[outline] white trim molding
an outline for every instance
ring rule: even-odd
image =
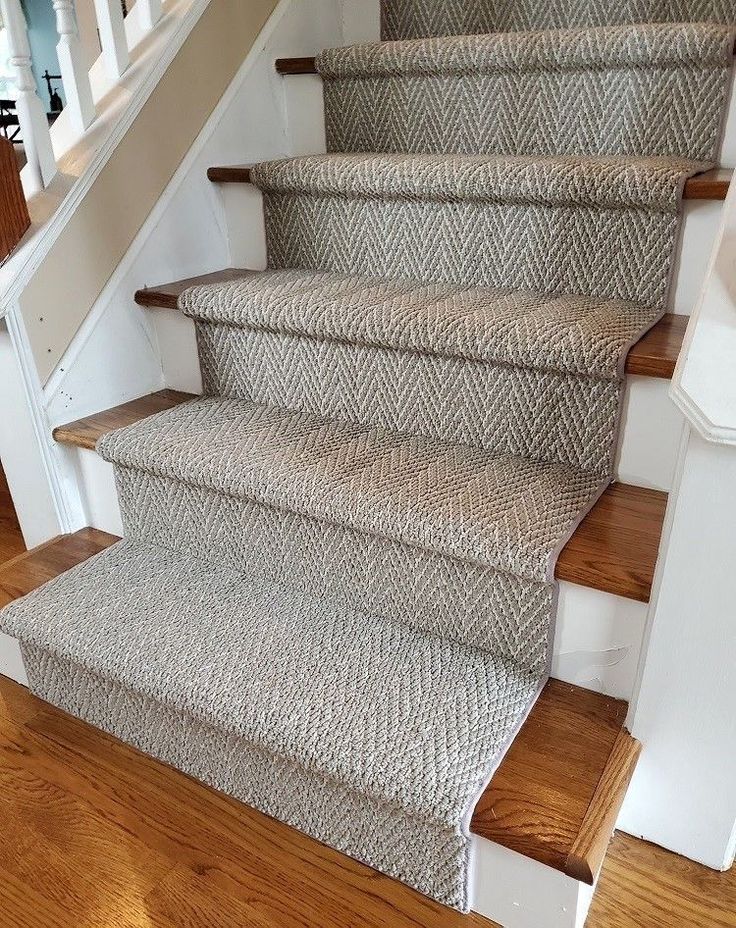
[[[722,214],[719,231],[700,298],[693,313],[671,386],[671,397],[704,440],[721,444],[736,445],[736,187],[732,184]]]

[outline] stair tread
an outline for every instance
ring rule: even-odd
[[[686,180],[683,192],[683,199],[723,201],[727,195],[733,175],[733,170],[729,168],[714,168],[695,175]],[[208,167],[207,176],[212,183],[252,183],[252,165],[221,165]]]
[[[57,426],[53,431],[53,438],[60,443],[93,450],[98,439],[108,432],[137,422],[145,417],[174,407],[193,398],[193,394],[172,390],[167,388],[138,398],[110,409],[88,416],[65,425]]]
[[[689,318],[682,315],[666,314],[645,336],[631,348],[627,357],[626,374],[656,377],[667,379],[671,378],[683,341]],[[221,271],[138,290],[135,295],[136,302],[142,307],[178,309],[178,300],[182,293],[189,288],[203,285],[222,284],[262,272],[233,268],[228,268]]]
[[[650,596],[667,499],[666,493],[623,484],[615,484],[608,488],[576,530],[558,558],[555,574],[556,578],[647,603]],[[162,407],[157,393],[77,422],[69,423],[55,430],[55,440],[69,445],[86,448],[94,447],[98,439],[109,432],[144,419]],[[178,403],[188,401],[190,394],[179,394]]]
[[[360,277],[328,271],[271,270],[224,282],[209,282],[188,290],[179,301],[180,311],[200,321],[274,334],[294,335],[320,341],[423,354],[494,365],[505,365],[555,374],[570,373],[589,378],[619,380],[622,354],[661,315],[658,309],[624,301],[564,294],[543,294],[447,284]]]
[[[315,61],[317,71],[327,79],[371,77],[422,77],[471,75],[475,78],[501,71],[522,72],[552,71],[559,74],[561,60],[580,70],[620,70],[628,67],[721,66],[733,57],[734,34],[730,26],[711,22],[687,23],[639,23],[588,29],[579,28],[448,36],[441,35],[388,42],[382,41],[329,48],[319,53]],[[645,90],[639,86],[639,93],[642,98]],[[694,47],[698,54],[694,62]]]
[[[117,536],[89,527],[72,534],[58,536],[0,565],[0,608],[27,594],[44,583],[56,577],[92,556],[99,553],[118,541]]]
[[[434,440],[237,399],[203,397],[101,438],[96,448],[103,458],[123,467],[165,477],[220,494],[261,504],[520,576],[539,583],[549,582],[554,551],[573,529],[578,515],[588,509],[603,487],[600,473]]]
[[[406,814],[441,823],[459,823],[489,768],[493,769],[539,690],[541,678],[497,656],[422,633],[398,621],[355,612],[293,590],[255,579],[180,552],[126,539],[7,608],[0,617],[0,629],[23,642],[216,729],[223,733],[373,800],[399,806]],[[461,731],[473,731],[469,744],[462,747]]]
[[[693,159],[664,156],[604,156],[582,155],[549,156],[492,154],[488,155],[386,152],[336,152],[284,158],[255,164],[250,167],[250,182],[267,194],[367,199],[380,201],[477,202],[552,207],[632,208],[653,214],[677,214],[680,208],[681,187],[687,178],[706,168],[706,163]]]
[[[586,821],[601,819],[595,815],[609,806],[614,797],[600,793],[599,785],[610,781],[605,776],[617,738],[623,731],[626,703],[558,681],[549,681],[476,807],[472,828],[473,832],[566,873],[571,851]],[[120,540],[89,528],[28,552],[0,571],[0,582],[8,601],[27,593],[85,559]],[[592,856],[587,860],[593,873],[597,868],[597,858]]]

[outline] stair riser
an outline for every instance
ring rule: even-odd
[[[466,840],[449,826],[408,817],[399,811],[284,759],[264,751],[244,739],[225,732],[114,682],[89,672],[78,665],[35,648],[23,647],[32,692],[42,699],[199,780],[307,834],[406,883],[411,873],[423,874],[427,882],[414,888],[435,895],[440,887],[456,885],[450,874],[434,873],[426,861],[459,858],[467,865]],[[446,898],[446,904],[465,908],[464,898]]]
[[[680,223],[674,214],[623,208],[576,208],[465,200],[458,202],[400,199],[389,200],[269,193],[264,198],[269,265],[275,268],[310,268],[366,276],[384,276],[521,290],[579,293],[658,305],[665,304],[671,269],[671,258]],[[604,252],[594,244],[603,240],[609,244]]]
[[[472,884],[472,908],[495,924],[507,928],[583,928],[596,888],[576,881],[562,873],[481,837],[473,835],[474,877]]]
[[[198,332],[205,393],[247,399],[268,405],[299,409],[329,418],[346,419],[397,431],[416,433],[446,441],[476,445],[496,452],[563,462],[604,473],[610,469],[621,387],[614,382],[441,357],[200,323]],[[580,417],[580,409],[597,410],[597,416]],[[530,407],[538,411],[532,422],[525,413]]]
[[[617,65],[563,70],[536,70],[517,61],[512,69],[485,73],[348,77],[325,80],[325,104],[328,150],[336,152],[386,152],[542,155],[675,155],[707,161],[715,160],[720,129],[718,114],[725,101],[725,71],[700,62],[682,70],[664,65],[648,68]],[[703,125],[703,113],[713,113],[711,124]]]

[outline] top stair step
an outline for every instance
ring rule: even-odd
[[[717,168],[697,175],[687,180],[684,187],[683,198],[689,200],[703,200],[722,201],[726,198],[730,185],[733,173],[731,169]],[[216,183],[251,183],[251,167],[247,165],[231,165],[229,166],[213,166],[208,168],[207,176],[210,181]]]
[[[667,379],[672,377],[688,323],[688,316],[667,314],[630,351],[627,359],[626,370],[627,374]],[[152,308],[176,309],[179,296],[187,288],[203,284],[219,283],[236,279],[254,272],[241,269],[229,268],[218,272],[138,290],[134,297],[139,305]]]
[[[471,826],[471,832],[560,871],[577,880],[591,883],[604,857],[611,831],[639,753],[639,745],[624,730],[626,703],[558,681],[549,682],[477,806]],[[88,528],[73,535],[61,536],[0,568],[0,604],[5,605],[117,542],[118,538]],[[333,853],[315,842],[309,853],[330,857]],[[286,841],[292,832],[271,819],[267,828],[282,830]],[[388,883],[389,892],[407,892],[400,884]],[[375,873],[370,880],[375,891]],[[473,923],[474,915],[462,921]]]
[[[316,70],[324,79],[327,149],[338,153],[363,151],[549,155],[583,154],[656,156],[669,153],[697,161],[713,162],[718,149],[720,120],[707,116],[718,111],[727,94],[733,62],[734,32],[729,26],[712,23],[639,23],[599,29],[568,29],[435,37],[394,43],[378,42],[323,50],[316,58]],[[307,61],[287,61],[288,73],[308,71]],[[559,116],[585,111],[585,120]],[[625,104],[632,92],[636,97],[636,107]],[[395,117],[408,109],[412,119]],[[660,104],[665,98],[673,103],[667,108]]]

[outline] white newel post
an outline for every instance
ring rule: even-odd
[[[78,31],[74,0],[53,0],[53,7],[56,13],[57,29],[59,36],[57,52],[66,99],[66,105],[75,129],[82,134],[95,119],[95,106],[93,100],[89,76]]]
[[[140,8],[139,11],[140,22],[144,29],[149,30],[153,28],[158,23],[161,18],[163,13],[162,6],[162,0],[136,0],[136,6]]]
[[[107,75],[114,80],[120,77],[126,70],[130,61],[125,28],[124,17],[120,0],[94,0],[103,58]]]
[[[689,420],[680,455],[676,485],[670,498],[665,541],[655,581],[648,641],[631,715],[632,733],[643,742],[643,752],[618,826],[718,870],[731,867],[736,849],[736,185],[732,185],[724,209],[723,224],[701,299],[691,321],[670,394]]]
[[[16,105],[28,166],[28,193],[34,193],[46,186],[55,176],[57,169],[51,141],[46,110],[38,94],[32,71],[32,61],[25,17],[19,0],[0,0],[0,9],[8,34],[9,60],[18,95]]]

